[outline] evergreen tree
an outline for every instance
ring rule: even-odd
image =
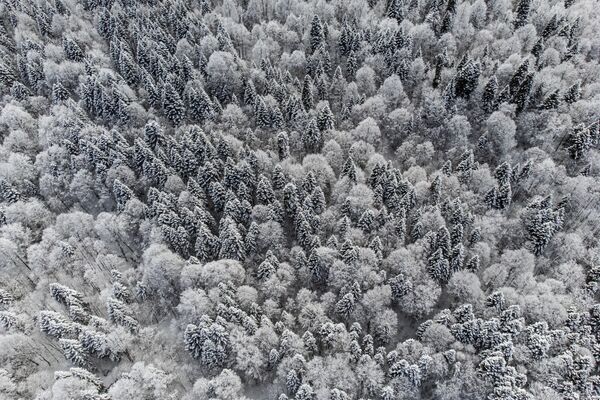
[[[311,53],[313,53],[325,42],[325,37],[322,23],[318,15],[315,15],[312,20],[311,24],[310,33],[310,45]]]
[[[302,90],[302,103],[304,107],[304,110],[308,112],[310,110],[314,107],[314,99],[312,87],[312,82],[310,76],[306,75],[304,79]]]
[[[514,25],[515,29],[517,29],[525,25],[528,21],[531,4],[531,0],[519,0],[516,6],[515,13]]]
[[[210,98],[203,88],[199,88],[198,91],[192,88],[188,91],[187,101],[187,105],[190,116],[195,120],[201,122],[212,119],[214,116],[214,106]]]
[[[392,298],[396,301],[398,301],[412,290],[412,284],[409,279],[408,279],[401,273],[389,280],[389,284],[391,288],[392,292]]]
[[[59,343],[62,349],[64,356],[68,360],[73,364],[79,367],[87,367],[89,363],[86,353],[81,345],[78,340],[61,338],[59,339]]]
[[[554,91],[545,98],[542,103],[541,108],[545,110],[557,109],[560,103],[559,94],[559,89],[557,89]]]
[[[508,86],[509,90],[509,97],[513,99],[516,95],[522,83],[527,77],[529,73],[529,69],[530,59],[528,58],[521,63],[511,78]]]
[[[354,51],[351,51],[347,57],[346,66],[347,77],[352,81],[354,80],[354,77],[358,68],[358,62],[355,55]]]
[[[482,107],[485,112],[490,113],[494,110],[495,106],[495,99],[496,93],[498,89],[498,84],[495,74],[489,80],[485,86],[483,91],[482,98]]]
[[[58,82],[53,85],[52,90],[52,98],[54,102],[58,103],[66,100],[69,98],[69,94],[62,84]]]
[[[453,86],[454,92],[457,97],[468,98],[477,86],[479,77],[481,72],[481,68],[480,63],[469,60],[463,67],[458,70]]]
[[[246,85],[246,87],[244,93],[244,103],[248,106],[254,108],[256,104],[257,94],[254,84],[252,80],[249,80]]]
[[[449,279],[451,274],[451,270],[450,265],[447,258],[444,257],[443,253],[441,248],[439,248],[428,258],[428,271],[432,278],[441,283],[446,283]]]
[[[305,150],[310,153],[315,153],[319,152],[323,144],[323,137],[321,132],[318,128],[315,118],[310,119],[302,133],[302,141],[304,145]]]
[[[150,149],[154,149],[162,138],[162,130],[159,124],[155,121],[149,121],[144,128],[144,138],[146,143]]]
[[[272,203],[275,199],[275,195],[271,186],[271,182],[263,175],[259,176],[259,181],[256,192],[257,201],[262,204],[268,204]]]
[[[220,249],[219,250],[219,258],[239,260],[243,260],[245,253],[244,241],[234,220],[227,216],[222,223],[223,227],[220,229],[219,236]]]
[[[555,234],[562,228],[564,217],[564,208],[552,209],[551,198],[546,198],[541,200],[535,200],[528,205],[521,215],[521,219],[525,227],[527,239],[533,243],[534,249],[534,254],[540,255]]]
[[[284,188],[286,184],[286,178],[282,168],[278,163],[274,168],[273,171],[272,178],[273,188],[276,190],[280,190]]]
[[[278,154],[280,160],[283,160],[289,157],[290,153],[289,146],[289,138],[286,132],[281,132],[277,134],[277,138]]]
[[[329,130],[334,128],[334,118],[333,114],[330,109],[328,104],[325,104],[321,109],[320,107],[317,117],[317,123],[319,130],[324,131]]]
[[[568,104],[571,104],[579,100],[581,97],[580,83],[578,82],[570,87],[569,88],[566,92],[563,97],[563,101]]]
[[[404,4],[402,0],[390,0],[389,3],[387,10],[386,15],[389,18],[395,19],[398,23],[398,24],[401,23],[404,18],[403,8],[403,4]]]
[[[335,312],[341,316],[342,318],[347,319],[354,309],[355,303],[355,298],[353,293],[347,293],[337,302],[335,308]]]
[[[173,125],[179,125],[183,121],[185,114],[185,108],[183,102],[175,89],[171,84],[167,82],[164,87],[162,101],[162,105],[166,116]]]
[[[72,39],[68,38],[63,38],[63,48],[65,55],[68,60],[78,62],[82,62],[85,56],[79,45]]]
[[[348,177],[349,180],[354,183],[357,183],[357,173],[356,166],[353,161],[352,156],[349,156],[346,160],[342,168],[341,175],[341,177]]]

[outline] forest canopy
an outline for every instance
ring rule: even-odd
[[[590,400],[600,398],[600,331],[600,7],[588,0],[0,0],[0,400],[259,400]]]

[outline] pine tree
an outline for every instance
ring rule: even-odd
[[[312,86],[312,81],[309,75],[306,75],[303,82],[302,93],[302,102],[305,112],[311,110],[314,106],[314,99]]]
[[[258,95],[256,94],[256,90],[254,86],[254,81],[253,83],[250,79],[246,84],[246,88],[244,91],[244,103],[248,106],[252,107],[253,109],[256,105],[256,99]]]
[[[294,395],[295,395],[299,388],[301,384],[301,379],[296,371],[297,370],[292,369],[287,373],[286,378],[286,387],[289,394]]]
[[[78,62],[82,62],[85,56],[79,45],[72,39],[68,38],[63,38],[63,48],[65,55],[68,60]]]
[[[372,210],[366,209],[361,215],[358,222],[358,227],[364,231],[366,233],[370,233],[375,227],[375,218]]]
[[[519,0],[516,7],[515,12],[515,17],[514,24],[515,30],[525,25],[528,21],[531,3],[531,0]]]
[[[534,73],[530,73],[523,81],[516,94],[514,100],[516,104],[516,113],[519,113],[525,110],[527,106],[533,82]]]
[[[563,99],[567,104],[571,104],[577,101],[581,98],[581,93],[580,84],[581,83],[577,82],[569,88],[565,94],[564,93]]]
[[[352,156],[349,156],[346,160],[342,168],[341,175],[341,177],[348,177],[349,180],[354,183],[357,183],[357,168],[352,158]]]
[[[144,139],[146,143],[150,149],[155,149],[156,145],[162,140],[162,130],[159,124],[155,121],[149,121],[144,128]]]
[[[540,57],[544,50],[544,40],[545,39],[541,38],[535,43],[536,44],[532,47],[531,54],[538,59],[538,65],[539,63],[539,57]]]
[[[479,77],[481,72],[481,67],[479,63],[470,60],[460,69],[459,69],[455,78],[454,87],[454,92],[457,97],[468,98],[477,86]]]
[[[592,138],[590,134],[590,130],[582,124],[576,126],[569,135],[567,142],[567,149],[571,157],[576,160],[580,159],[591,147],[593,142]]]
[[[200,223],[197,232],[195,246],[195,253],[197,258],[201,261],[208,261],[212,259],[216,254],[219,246],[218,239],[211,233],[209,228],[207,227],[205,223]]]
[[[312,192],[310,198],[312,206],[312,210],[317,214],[320,214],[325,211],[326,207],[326,202],[325,195],[322,190],[320,186],[316,186]]]
[[[263,128],[270,127],[272,124],[271,116],[263,98],[260,96],[257,97],[254,113],[257,126]]]
[[[66,100],[69,98],[69,94],[62,84],[58,82],[53,85],[52,90],[52,98],[55,103],[58,103]]]
[[[40,311],[38,320],[40,331],[55,338],[59,338],[77,333],[78,326],[68,321],[61,314],[51,311]]]
[[[355,303],[355,298],[353,293],[347,293],[337,302],[335,308],[335,312],[341,316],[342,318],[347,319],[354,309]]]
[[[559,94],[559,89],[557,89],[554,91],[545,98],[542,103],[541,108],[545,110],[557,109],[560,103]]]
[[[535,200],[530,203],[522,213],[521,218],[526,230],[526,237],[533,243],[535,255],[540,255],[555,234],[562,228],[564,217],[564,208],[553,209],[551,198],[549,197],[541,200]]]
[[[318,15],[315,15],[312,20],[311,24],[310,35],[310,43],[311,53],[313,53],[325,42],[325,37],[322,23]]]
[[[294,399],[297,400],[314,400],[315,396],[315,394],[313,388],[308,384],[302,384],[298,389],[295,395]]]
[[[323,145],[323,137],[321,132],[318,128],[315,118],[310,119],[302,133],[302,141],[304,145],[305,150],[310,153],[318,153]]]
[[[327,281],[329,274],[329,269],[325,262],[319,255],[314,247],[311,251],[308,261],[307,266],[311,274],[311,278],[313,282],[318,285],[323,284]]]
[[[0,83],[7,87],[7,88],[12,86],[13,82],[15,82],[17,79],[16,75],[13,72],[9,66],[2,62],[0,62]]]
[[[162,105],[166,116],[173,125],[179,125],[183,121],[185,114],[185,108],[183,102],[174,87],[168,82],[164,86],[162,101]]]
[[[408,279],[401,273],[388,281],[392,291],[392,298],[396,301],[398,301],[412,290],[412,284],[409,279]]]
[[[404,4],[402,0],[390,0],[388,8],[386,13],[386,17],[394,19],[400,24],[404,18],[403,8],[403,4]]]
[[[525,80],[529,73],[529,69],[530,59],[528,58],[521,63],[511,78],[508,86],[509,90],[509,98],[514,98],[518,91],[523,81]]]
[[[435,239],[435,248],[441,250],[444,257],[449,258],[451,254],[451,243],[450,234],[446,226],[441,226],[438,230]]]
[[[326,104],[321,108],[319,109],[317,117],[317,124],[318,128],[322,131],[330,130],[334,128],[334,118],[333,114],[330,109],[328,104]]]
[[[280,190],[284,188],[286,184],[286,178],[282,168],[278,163],[274,168],[273,170],[272,177],[273,188],[276,190]]]
[[[355,75],[358,68],[358,62],[355,54],[352,50],[348,56],[346,63],[346,67],[347,77],[353,81]]]
[[[63,351],[64,356],[68,360],[73,364],[80,367],[85,367],[89,364],[86,353],[81,345],[78,340],[61,338],[59,339],[59,343]]]
[[[259,176],[259,181],[256,192],[257,201],[262,204],[268,204],[272,203],[275,199],[275,195],[271,186],[271,182],[263,175]]]
[[[447,258],[444,257],[443,253],[441,248],[439,248],[428,258],[428,265],[427,269],[432,278],[441,283],[445,283],[449,280],[451,273],[450,265]]]
[[[494,75],[489,80],[485,86],[483,91],[482,98],[482,107],[485,112],[490,113],[495,109],[495,99],[496,93],[498,89],[498,84],[496,76]]]
[[[277,134],[277,138],[278,154],[280,160],[283,160],[289,157],[290,153],[289,146],[289,138],[286,132],[281,132]]]
[[[187,99],[188,103],[188,110],[191,117],[195,120],[201,122],[212,119],[215,114],[214,110],[214,106],[210,98],[203,88],[199,88],[198,91],[192,88],[191,88],[188,93]]]

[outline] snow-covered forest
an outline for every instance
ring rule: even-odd
[[[585,400],[600,399],[600,9],[593,0],[0,0],[0,400]]]

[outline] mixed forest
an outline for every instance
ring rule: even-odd
[[[600,148],[600,6],[589,0],[0,0],[0,400],[583,400],[600,399]]]

